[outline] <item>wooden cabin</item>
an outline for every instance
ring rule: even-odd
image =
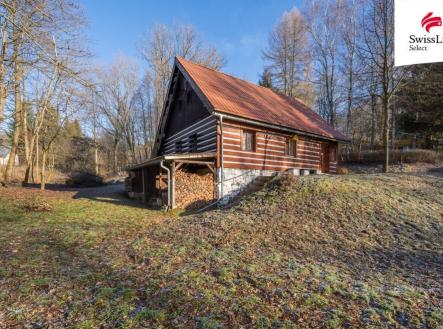
[[[281,171],[296,175],[327,173],[336,173],[338,159],[338,142],[349,142],[347,137],[327,124],[319,115],[299,100],[285,96],[274,91],[188,61],[182,58],[176,58],[164,107],[157,132],[152,158],[129,169],[127,188],[130,195],[139,198],[152,205],[189,208],[198,207],[215,200],[226,201],[235,196],[258,177],[275,175]]]

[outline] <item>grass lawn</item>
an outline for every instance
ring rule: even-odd
[[[244,199],[236,207],[186,217],[174,216],[146,209],[126,199],[115,191],[107,193],[45,192],[19,188],[0,188],[0,328],[170,328],[278,328],[311,327],[340,328],[370,327],[443,328],[443,179],[434,176],[409,174],[363,175],[276,178],[263,190]]]

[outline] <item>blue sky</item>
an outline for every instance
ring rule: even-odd
[[[92,43],[91,50],[95,53],[97,62],[109,63],[115,55],[124,54],[138,59],[137,45],[148,30],[155,23],[171,24],[175,23],[184,23],[193,25],[205,41],[215,46],[227,58],[227,64],[222,70],[226,72],[256,83],[263,67],[261,51],[266,45],[269,32],[284,12],[300,4],[300,0],[235,0],[213,1],[209,0],[183,1],[161,0],[154,1],[132,0],[110,0],[106,1],[94,0],[80,0],[90,24],[88,33]]]

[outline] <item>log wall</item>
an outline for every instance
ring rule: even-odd
[[[196,152],[216,152],[216,118],[213,116],[209,116],[195,123],[166,138],[163,143],[161,154],[189,153]]]
[[[223,146],[224,168],[252,169],[278,171],[285,171],[292,168],[315,170],[320,170],[320,153],[322,141],[307,137],[299,136],[296,142],[296,156],[291,156],[286,154],[286,141],[291,135],[230,122],[223,125]],[[245,151],[241,149],[241,133],[242,129],[253,130],[256,136],[255,147],[255,151]],[[336,162],[330,162],[330,172],[335,172],[337,164]]]

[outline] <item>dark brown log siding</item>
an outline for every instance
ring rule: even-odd
[[[299,136],[296,142],[296,157],[292,156],[286,155],[286,140],[290,135],[280,133],[251,127],[243,124],[229,123],[224,123],[223,130],[223,145],[224,167],[229,168],[254,169],[278,171],[284,171],[292,168],[316,170],[320,169],[320,141],[311,138]],[[241,129],[255,130],[256,134],[256,151],[254,152],[241,150]],[[330,172],[336,172],[337,162],[330,162]]]
[[[216,152],[216,117],[210,116],[193,124],[170,136],[165,139],[162,148],[162,154],[184,153],[197,152]],[[197,144],[195,149],[192,144]]]

